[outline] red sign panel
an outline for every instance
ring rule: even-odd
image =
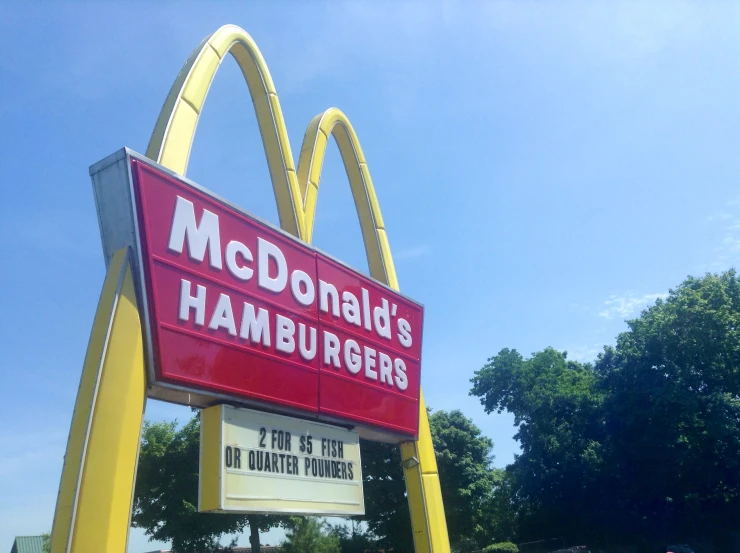
[[[279,406],[323,418],[351,422],[406,435],[417,436],[423,308],[375,281],[339,263],[303,243],[243,213],[207,193],[134,158],[131,163],[142,266],[145,281],[155,382]]]

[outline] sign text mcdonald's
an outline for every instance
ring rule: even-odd
[[[259,220],[203,188],[128,150],[119,151],[91,168],[105,254],[109,257],[123,245],[133,248],[144,326],[151,396],[204,407],[227,400],[313,418],[352,425],[368,438],[398,441],[418,434],[423,307],[282,231]]]

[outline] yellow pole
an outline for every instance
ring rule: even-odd
[[[65,457],[51,536],[51,552],[58,553],[105,551],[109,553],[126,553],[139,443],[146,394],[142,334],[128,252],[125,248],[115,253],[108,270],[95,317],[78,391]]]

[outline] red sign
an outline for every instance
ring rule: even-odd
[[[134,158],[131,163],[142,270],[144,277],[152,349],[154,382],[278,406],[325,419],[351,422],[405,435],[417,435],[423,307],[303,243],[249,216],[204,191]]]

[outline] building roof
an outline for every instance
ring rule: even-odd
[[[42,536],[16,536],[11,552],[12,553],[43,553],[43,540]]]

